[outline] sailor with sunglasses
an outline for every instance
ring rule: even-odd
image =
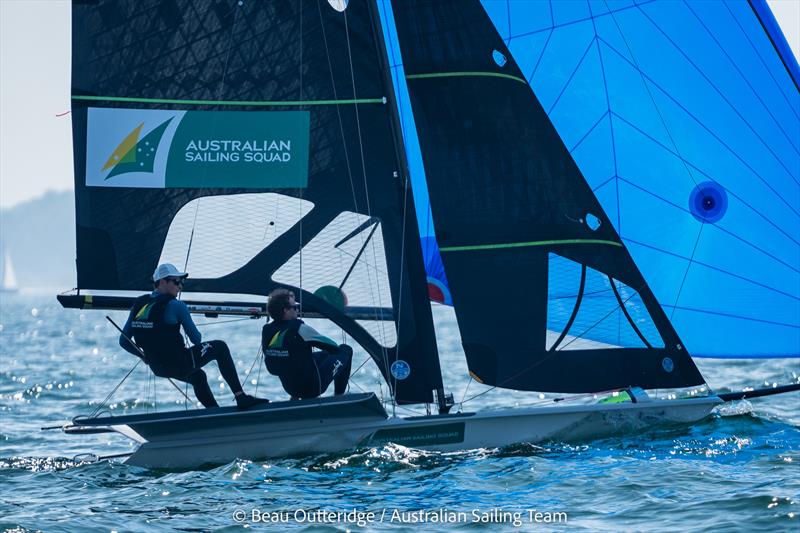
[[[315,398],[321,396],[332,382],[334,385],[334,395],[340,395],[346,392],[350,375],[353,350],[349,345],[340,344],[321,334],[298,318],[301,305],[295,301],[294,293],[284,288],[277,288],[270,294],[268,302],[268,311],[272,321],[264,325],[262,331],[262,349],[268,371],[272,374],[278,376],[285,390],[293,400]]]
[[[131,354],[141,357],[140,353],[127,339],[132,337],[144,354],[146,362],[157,376],[171,378],[190,383],[193,387],[195,395],[204,407],[218,407],[202,367],[216,359],[221,375],[233,392],[238,408],[243,409],[268,402],[268,400],[254,397],[244,393],[229,349],[225,342],[218,340],[202,342],[201,334],[196,327],[184,302],[176,299],[188,274],[180,271],[172,264],[165,263],[158,266],[153,275],[154,291],[136,298],[119,340],[120,345]],[[186,347],[181,331],[181,326],[192,343],[192,347]]]

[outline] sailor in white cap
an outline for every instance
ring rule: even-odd
[[[153,275],[154,291],[139,297],[135,300],[119,341],[120,345],[131,354],[141,357],[140,353],[125,337],[132,338],[144,353],[146,362],[157,376],[172,378],[189,383],[193,386],[196,397],[206,408],[218,406],[209,386],[206,375],[202,367],[216,359],[221,375],[233,392],[239,408],[244,409],[255,405],[267,403],[267,399],[257,398],[244,393],[229,349],[225,342],[218,340],[204,342],[190,315],[187,305],[176,298],[189,274],[179,271],[172,263],[159,264]],[[192,347],[186,347],[180,326],[192,343]]]

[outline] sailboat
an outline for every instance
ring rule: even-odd
[[[57,297],[66,308],[128,310],[135,296],[149,289],[152,269],[163,261],[181,265],[191,274],[183,290],[192,313],[265,317],[265,296],[278,287],[290,288],[302,303],[305,316],[329,319],[369,355],[388,387],[391,405],[427,404],[439,411],[424,416],[396,417],[373,392],[268,404],[241,412],[232,407],[147,414],[77,417],[61,428],[68,434],[117,432],[140,444],[125,463],[149,467],[183,467],[292,454],[331,452],[389,442],[432,450],[451,450],[598,437],[668,423],[690,423],[704,418],[721,402],[799,390],[800,383],[764,390],[659,399],[647,390],[697,388],[706,384],[664,305],[651,288],[612,219],[577,164],[484,5],[477,1],[392,1],[390,7],[373,0],[230,2],[74,3],[72,104],[79,291]],[[443,380],[429,298],[454,306],[471,378],[485,385],[516,390],[609,396],[608,401],[478,411],[455,410]],[[714,226],[724,188],[698,188],[696,220]],[[798,355],[798,312],[796,299],[783,317],[796,328],[781,338],[783,355]],[[413,198],[425,194],[424,214],[435,221],[435,234],[422,236]],[[396,41],[402,54],[403,83],[386,50]],[[420,172],[408,171],[414,154],[422,161]],[[619,17],[620,8],[589,17]],[[425,186],[412,188],[412,176],[422,176]]]
[[[3,250],[2,258],[2,262],[0,265],[0,278],[3,282],[0,286],[0,293],[16,293],[18,290],[17,282],[11,258],[7,250]]]

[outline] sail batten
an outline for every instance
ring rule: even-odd
[[[298,107],[322,105],[379,104],[386,104],[386,97],[369,98],[317,100],[249,101],[223,100],[203,100],[147,98],[112,96],[73,95],[71,99],[82,101],[135,103],[216,106],[238,106],[267,107]]]
[[[527,247],[582,244],[597,244],[620,247],[623,246],[621,242],[608,240],[594,239],[564,239],[562,240],[552,240],[529,242],[505,243],[478,245],[468,245],[440,247],[438,251],[445,252],[470,251],[500,249]]]

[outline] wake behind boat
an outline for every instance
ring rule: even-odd
[[[477,1],[393,2],[393,22],[406,73],[400,90],[410,101],[436,233],[434,252],[422,248],[406,155],[409,151],[399,113],[379,7],[373,0],[342,2],[231,2],[185,8],[127,2],[73,5],[73,97],[78,292],[58,296],[64,307],[87,309],[129,309],[134,297],[149,288],[154,265],[171,262],[192,273],[184,288],[198,297],[186,303],[195,314],[264,317],[264,297],[278,287],[293,290],[308,315],[329,320],[364,351],[389,387],[389,405],[433,404],[438,414],[405,418],[390,417],[373,393],[280,403],[237,412],[226,408],[142,415],[78,418],[64,428],[69,433],[116,431],[141,443],[127,462],[145,466],[180,466],[301,453],[329,452],[388,441],[440,450],[598,437],[666,423],[692,423],[730,397],[713,395],[670,400],[652,399],[645,390],[684,389],[706,385],[670,311],[640,270],[606,205],[600,202],[486,11]],[[624,393],[627,401],[455,413],[443,379],[429,298],[453,303],[471,378],[488,387],[569,394]],[[669,175],[697,202],[688,223],[729,231],[719,186],[707,187]],[[786,329],[769,339],[768,355],[797,356],[800,315],[792,295],[778,303]],[[686,267],[665,261],[659,274],[697,284],[692,259]],[[270,141],[283,150],[280,157],[256,158],[254,148]],[[714,246],[725,248],[728,234],[709,231]],[[707,335],[723,338],[727,331],[711,322]],[[756,348],[745,343],[734,356],[754,356]],[[797,384],[757,395],[798,390]],[[215,155],[194,157],[201,145]],[[718,316],[716,300],[705,314]]]

